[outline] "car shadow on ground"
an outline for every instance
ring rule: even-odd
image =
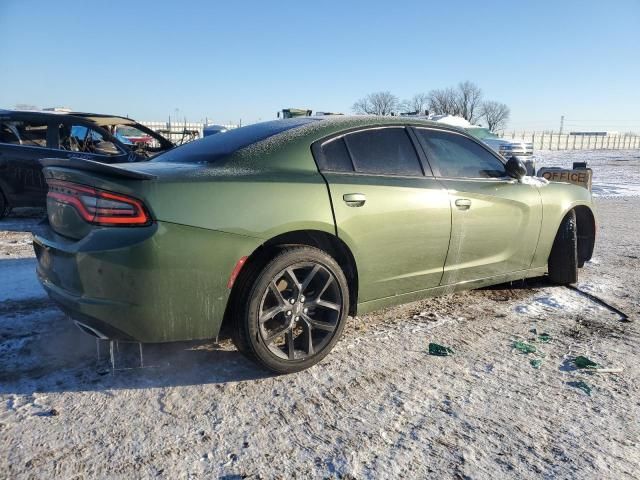
[[[154,344],[122,343],[98,340],[80,330],[46,299],[36,299],[23,309],[18,309],[25,301],[10,306],[16,316],[16,322],[3,321],[0,325],[0,362],[3,366],[0,376],[0,394],[31,394],[38,392],[103,391],[118,389],[140,389],[228,383],[271,378],[273,374],[247,359],[236,350],[229,339],[228,331],[224,329],[219,340]],[[550,286],[546,277],[525,280],[487,287],[481,290],[499,293],[518,290],[524,296],[528,290]],[[21,329],[14,328],[24,313],[34,323]]]
[[[0,231],[25,232],[31,232],[37,229],[38,224],[46,218],[45,210],[41,208],[18,208],[13,210],[7,217],[0,219]]]
[[[492,291],[515,290],[531,290],[548,287],[552,287],[555,285],[549,281],[549,276],[540,276],[494,285],[492,285],[478,289],[484,291]]]
[[[228,339],[216,341],[182,342],[158,344],[123,343],[98,340],[82,332],[61,314],[55,312],[56,322],[48,331],[14,331],[0,327],[0,362],[3,366],[0,376],[0,394],[30,395],[37,392],[104,391],[118,389],[139,389],[227,383],[270,378],[272,374],[244,357],[236,350]]]

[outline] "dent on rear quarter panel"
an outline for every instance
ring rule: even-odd
[[[582,187],[570,184],[554,182],[549,182],[548,184],[540,186],[539,189],[543,204],[543,218],[539,242],[532,263],[531,268],[543,267],[546,266],[557,231],[562,220],[569,211],[577,206],[587,206],[593,212],[593,203],[590,191]]]

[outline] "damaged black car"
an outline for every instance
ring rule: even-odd
[[[13,207],[45,207],[47,189],[38,160],[42,158],[82,159],[106,163],[117,163],[145,161],[157,154],[173,148],[174,144],[163,136],[129,118],[110,115],[72,112],[0,110],[0,218],[7,215]]]

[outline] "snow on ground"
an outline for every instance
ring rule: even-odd
[[[593,169],[593,186],[592,190],[594,197],[619,197],[640,196],[640,150],[604,150],[582,151],[551,151],[547,150],[535,152],[537,167],[554,167],[571,168],[573,163],[586,161],[588,166]]]
[[[615,311],[577,291],[534,280],[430,299],[350,319],[343,339],[321,364],[296,375],[272,376],[238,355],[229,340],[145,346],[144,367],[110,371],[108,345],[81,332],[45,297],[35,279],[33,254],[24,248],[37,221],[28,216],[1,221],[0,228],[14,235],[0,250],[0,478],[428,478],[638,478],[640,474],[640,365],[640,328],[640,242],[636,221],[640,198],[625,196],[639,186],[640,167],[627,168],[638,160],[626,152],[539,152],[538,159],[560,167],[588,157],[599,186],[615,177],[614,188],[595,200],[600,220],[595,256],[581,272],[579,288],[623,310],[634,322],[626,323]],[[585,355],[606,367],[623,368],[622,374],[595,374],[576,369],[572,360],[578,355]],[[113,349],[118,367],[137,367],[138,346],[119,344]],[[429,341],[447,345],[456,352],[452,357],[428,356]],[[521,354],[512,346],[518,339],[536,346],[535,354]],[[541,341],[540,333],[550,334],[551,342]]]
[[[36,261],[35,258],[22,258],[20,259],[4,259],[0,260],[0,291],[0,302],[11,301],[16,301],[47,296],[35,276]]]

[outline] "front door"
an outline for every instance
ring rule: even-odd
[[[128,161],[129,153],[124,151],[108,138],[96,129],[82,123],[76,120],[65,120],[58,125],[58,141],[59,149],[68,152],[64,155],[68,158],[81,158],[103,163],[118,163]]]
[[[328,183],[337,227],[337,233],[351,248],[358,266],[359,286],[359,303],[439,286],[448,247],[451,223],[450,205],[447,192],[433,176],[424,174],[422,165],[409,135],[403,126],[360,130],[326,141],[319,150],[320,168]]]
[[[502,161],[492,152],[478,142],[458,133],[434,129],[415,128],[415,132],[425,150],[438,179],[448,191],[452,212],[452,229],[448,255],[445,264],[442,285],[450,285],[528,269],[531,264],[538,240],[542,218],[542,203],[537,186],[517,181],[507,176]]]

